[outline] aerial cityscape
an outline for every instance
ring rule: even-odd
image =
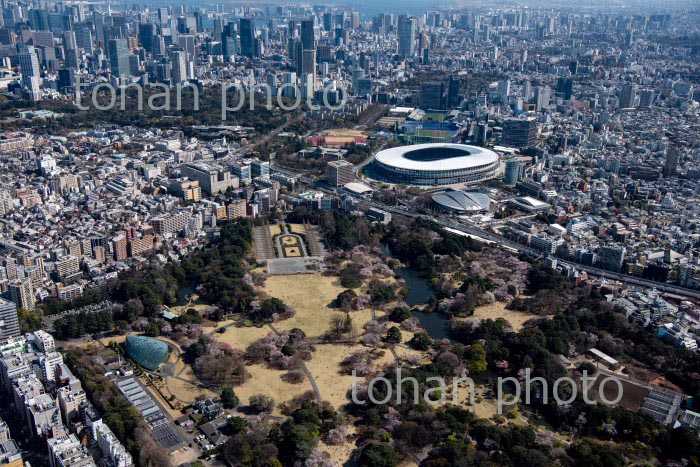
[[[470,1],[366,0],[213,2],[1,0],[0,19],[0,467],[228,467],[700,466],[700,4],[694,1]]]

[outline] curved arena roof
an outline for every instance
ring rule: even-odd
[[[381,151],[374,157],[377,161],[387,166],[416,171],[455,170],[481,166],[496,163],[500,158],[495,152],[480,147],[460,144],[440,143],[431,143],[391,148]]]
[[[487,210],[492,202],[488,196],[480,193],[457,191],[447,191],[447,192],[436,194],[431,199],[442,208],[451,211],[472,213]]]
[[[371,166],[371,177],[391,183],[419,186],[447,186],[476,183],[497,177],[500,165],[499,156],[494,152],[484,148],[461,144],[439,143],[432,143],[392,148],[381,151],[375,156]]]
[[[169,351],[168,346],[165,342],[152,338],[141,336],[127,335],[126,340],[126,350],[128,355],[137,363],[147,369],[153,371],[158,369],[160,365],[167,360]]]

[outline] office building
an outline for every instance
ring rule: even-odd
[[[507,102],[507,98],[510,96],[511,92],[511,84],[510,80],[506,79],[498,82],[498,92],[500,95],[502,103],[503,102]]]
[[[77,47],[75,32],[73,31],[64,31],[63,39],[65,63],[66,68],[80,68],[80,60]]]
[[[184,164],[181,169],[181,174],[189,179],[198,181],[202,190],[210,195],[222,193],[230,188],[234,189],[239,187],[239,179],[231,174],[229,171],[220,166],[211,164]]]
[[[251,173],[253,178],[260,177],[269,178],[270,174],[270,163],[265,161],[254,161],[251,165]]]
[[[637,86],[632,84],[627,84],[622,87],[619,99],[619,108],[630,108],[635,107],[636,94],[637,90]]]
[[[312,83],[315,83],[316,75],[316,49],[304,49],[302,55],[302,74],[311,76]]]
[[[550,105],[551,97],[551,88],[548,86],[538,86],[535,90],[535,100],[537,112],[538,111],[549,109]]]
[[[391,213],[374,207],[371,207],[367,210],[366,217],[372,221],[378,222],[384,224],[390,223],[392,218]]]
[[[181,197],[184,201],[199,202],[202,197],[201,193],[202,191],[197,180],[190,180],[187,178],[179,178],[171,181],[168,187],[168,192],[173,195]]]
[[[74,92],[75,88],[76,80],[76,74],[74,69],[60,69],[58,72],[58,77],[57,86],[59,93],[66,94]]]
[[[459,108],[461,104],[461,82],[458,77],[459,76],[452,75],[449,80],[448,87],[447,105],[449,109]]]
[[[23,467],[22,451],[17,445],[15,441],[11,439],[9,430],[5,422],[0,419],[0,466],[5,467]]]
[[[301,20],[301,40],[302,50],[315,50],[316,46],[314,24],[314,20]]]
[[[153,49],[153,42],[154,38],[157,34],[156,25],[152,23],[143,23],[138,25],[138,37],[139,41],[144,49],[148,53],[152,53]]]
[[[506,119],[503,124],[503,128],[501,145],[509,147],[522,149],[535,146],[537,138],[537,124],[535,119]]]
[[[71,384],[62,387],[57,390],[57,398],[62,417],[67,423],[75,419],[80,415],[81,409],[81,405],[85,403],[87,399],[85,391],[81,387],[77,379],[75,384]]]
[[[241,55],[242,55],[250,59],[254,58],[255,50],[255,24],[253,19],[249,18],[240,18],[240,39]]]
[[[222,54],[226,57],[230,57],[238,53],[238,23],[231,21],[226,24],[223,28],[221,39],[221,44]]]
[[[419,97],[419,105],[424,110],[437,110],[444,109],[444,84],[440,82],[428,82],[420,84]]]
[[[177,49],[170,52],[171,68],[171,80],[173,85],[181,84],[187,81],[188,77],[187,70],[188,63],[186,51]]]
[[[603,246],[598,249],[596,253],[596,259],[595,266],[599,268],[616,272],[620,272],[622,268],[626,254],[626,248],[614,245]]]
[[[180,48],[186,52],[188,57],[195,57],[196,53],[195,36],[190,34],[184,34],[178,36],[178,44]]]
[[[655,96],[654,90],[650,89],[644,89],[639,94],[639,108],[649,108],[653,105]]]
[[[348,161],[342,160],[328,162],[326,168],[326,177],[329,184],[337,187],[341,187],[348,183],[351,183],[354,179],[354,165]]]
[[[17,306],[13,302],[0,298],[0,342],[20,335],[20,331],[17,310]]]
[[[515,186],[520,179],[521,169],[522,164],[520,159],[511,159],[506,161],[505,166],[505,170],[504,183],[511,186]]]
[[[665,163],[663,169],[663,174],[664,178],[676,176],[679,161],[680,157],[680,152],[675,148],[672,147],[667,149],[667,151],[665,159]]]
[[[488,122],[481,121],[483,122],[478,122],[476,127],[474,140],[476,144],[481,146],[485,146],[488,136],[489,127],[488,126]]]
[[[416,38],[416,21],[414,17],[402,16],[398,20],[398,48],[397,52],[400,57],[405,58],[412,58],[415,56],[416,44],[415,46]]]
[[[50,394],[43,394],[29,400],[26,409],[29,428],[33,435],[38,438],[43,437],[49,437],[54,428],[63,426],[63,424],[59,407],[55,399]]]
[[[76,44],[78,48],[91,55],[94,51],[92,32],[88,26],[82,26],[75,29]]]
[[[109,58],[112,75],[122,78],[128,77],[130,74],[129,51],[128,43],[126,39],[110,39],[108,43]]]
[[[237,163],[231,166],[231,172],[239,178],[243,182],[249,182],[252,180],[251,167],[249,164]]]
[[[573,97],[573,86],[574,80],[571,78],[560,77],[557,81],[557,92],[563,94],[565,100],[569,100]]]
[[[11,439],[11,436],[9,428],[4,420],[0,419],[0,443],[3,443],[8,440]]]
[[[41,70],[38,57],[37,52],[34,46],[18,45],[18,58],[22,75],[22,84],[26,89],[31,100],[37,101],[41,99]]]
[[[332,13],[328,12],[325,12],[322,17],[323,25],[324,30],[329,32],[332,30],[333,26],[333,17]]]

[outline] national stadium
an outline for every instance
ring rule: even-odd
[[[418,186],[440,186],[476,183],[497,177],[500,164],[499,156],[495,152],[480,147],[460,144],[442,143],[432,143],[398,147],[383,150],[377,153],[372,163],[370,177],[390,183]]]

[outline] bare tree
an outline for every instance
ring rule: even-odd
[[[172,467],[172,463],[168,454],[162,446],[156,442],[145,422],[141,422],[136,429],[135,434],[136,440],[139,447],[139,465],[143,467]]]

